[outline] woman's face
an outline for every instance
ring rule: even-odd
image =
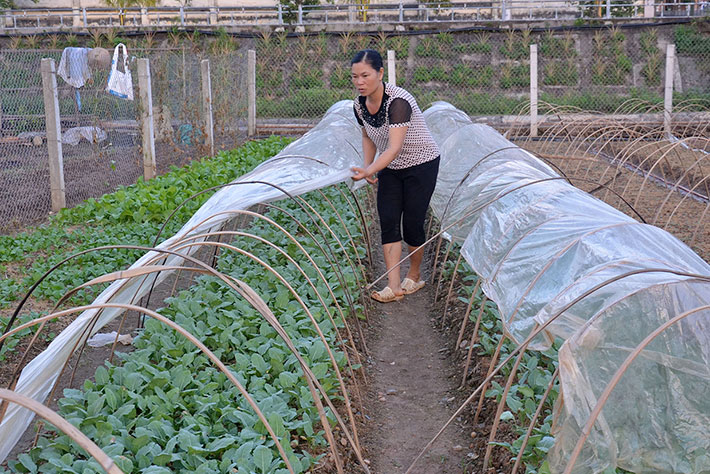
[[[384,70],[377,71],[369,64],[362,60],[361,62],[353,64],[351,68],[351,76],[353,84],[361,95],[368,96],[375,92],[381,83],[383,78]]]

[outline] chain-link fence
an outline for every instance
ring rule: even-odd
[[[0,137],[0,230],[18,225],[23,221],[45,215],[50,208],[49,167],[47,157],[47,145],[44,139],[46,127],[42,91],[42,80],[39,66],[41,58],[48,56],[46,51],[22,51],[0,50],[0,129],[2,133]]]
[[[51,209],[50,184],[42,78],[40,63],[42,58],[54,58],[57,71],[57,91],[60,117],[66,205],[71,207],[88,198],[96,198],[121,186],[133,184],[143,173],[141,114],[136,57],[148,57],[151,67],[157,173],[211,153],[203,114],[202,59],[210,59],[212,105],[215,151],[235,148],[246,136],[246,48],[238,51],[236,44],[202,53],[191,48],[133,49],[129,51],[134,93],[134,101],[120,98],[105,92],[110,67],[90,67],[86,62],[86,51],[48,50],[2,50],[0,54],[0,232],[7,232],[47,216]],[[66,64],[60,62],[64,51]]]
[[[504,117],[525,114],[530,103],[531,44],[538,44],[538,96],[541,115],[557,112],[646,113],[662,116],[668,43],[677,45],[673,70],[674,112],[707,110],[710,97],[710,36],[701,23],[651,27],[582,29],[488,30],[406,34],[391,32],[375,34],[348,33],[289,35],[283,32],[238,39],[222,31],[210,37],[182,33],[166,36],[160,43],[150,35],[129,41],[129,55],[150,58],[157,168],[159,173],[210,153],[203,87],[204,59],[209,59],[215,151],[233,148],[246,138],[248,101],[248,50],[256,50],[255,82],[257,135],[273,131],[297,133],[316,122],[335,101],[355,97],[350,78],[350,59],[356,51],[366,48],[395,52],[397,84],[411,91],[423,109],[436,100],[445,100],[473,116],[485,116],[489,123],[506,127]],[[58,64],[63,50],[5,50],[0,51],[0,194],[0,229],[47,215],[50,205],[40,58],[53,57]],[[133,102],[110,96],[104,91],[108,69],[94,71],[84,87],[76,89],[58,79],[62,133],[79,128],[94,130],[76,144],[64,144],[64,160],[68,206],[135,181],[143,168],[139,94]],[[134,86],[138,78],[132,63]]]
[[[349,77],[349,60],[356,51],[369,47],[381,52],[396,51],[397,84],[411,91],[423,108],[435,100],[446,100],[473,116],[515,115],[528,106],[530,97],[530,44],[538,44],[538,69],[539,101],[557,106],[569,106],[584,111],[611,113],[630,100],[643,101],[650,107],[662,106],[665,79],[666,45],[678,42],[674,84],[676,104],[688,99],[701,100],[710,98],[710,38],[700,24],[645,28],[621,28],[442,32],[437,34],[408,34],[381,33],[377,35],[346,33],[335,35],[288,37],[285,33],[263,36],[255,40],[257,63],[257,118],[316,118],[336,100],[355,96]]]
[[[193,158],[210,154],[202,109],[203,105],[202,85],[203,75],[201,64],[204,59],[209,60],[214,128],[215,151],[234,148],[243,140],[246,134],[247,99],[246,76],[247,63],[246,48],[238,49],[235,43],[225,43],[207,53],[191,47],[187,47],[139,52],[150,59],[152,79],[153,107],[155,126],[157,163],[159,173],[167,165],[183,164]]]

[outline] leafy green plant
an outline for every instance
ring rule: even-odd
[[[500,71],[499,81],[500,87],[504,89],[508,89],[518,87],[524,87],[529,85],[530,77],[530,69],[529,65],[517,65],[505,64],[501,66]]]
[[[649,55],[646,62],[641,70],[643,76],[647,85],[656,86],[660,85],[661,81],[661,69],[663,65],[663,58],[659,50],[655,53],[657,54]]]
[[[493,69],[491,65],[472,67],[459,64],[455,66],[448,78],[448,82],[454,85],[472,87],[486,87],[491,85],[493,74]]]
[[[217,55],[222,54],[227,54],[237,49],[237,44],[233,36],[227,33],[224,27],[220,27],[217,31],[216,39],[211,45],[211,49],[213,53]],[[192,43],[197,44],[199,40],[195,39]],[[199,33],[197,30],[195,33]]]
[[[575,45],[575,39],[569,31],[563,36],[555,36],[552,31],[548,30],[541,40],[539,47],[539,51],[541,55],[547,58],[561,58],[563,59],[575,57],[577,56],[577,51]]]
[[[404,36],[388,36],[386,42],[386,50],[393,50],[397,59],[406,59],[409,54],[409,39]]]
[[[460,93],[451,98],[450,102],[470,115],[495,115],[512,114],[517,112],[522,104],[529,100],[524,98],[509,97],[501,94],[495,95],[481,92],[473,93],[468,92],[466,93]]]
[[[506,33],[506,37],[499,49],[500,53],[505,57],[512,60],[521,60],[529,57],[529,46],[530,42],[529,33],[525,34],[519,34],[512,30]]]
[[[143,332],[134,341],[135,351],[120,355],[120,364],[97,368],[93,381],[86,381],[81,389],[67,389],[58,404],[60,413],[87,434],[112,457],[124,472],[230,472],[236,469],[260,473],[283,473],[283,465],[264,427],[232,384],[191,343],[154,319],[147,319]],[[279,437],[296,472],[306,472],[326,447],[318,414],[298,363],[277,334],[247,302],[213,277],[200,277],[194,286],[167,300],[160,312],[186,329],[223,360],[256,401]],[[331,398],[337,399],[337,381],[324,346],[302,308],[294,304],[287,290],[260,265],[242,255],[227,252],[219,257],[219,270],[245,281],[262,295]],[[100,468],[63,435],[50,430],[49,436],[42,436],[37,447],[8,465],[12,471],[25,472],[30,462],[42,471],[58,468],[82,472],[99,472]],[[265,250],[262,243],[241,237],[233,243],[266,259],[298,287],[304,278],[296,274],[285,259]],[[285,248],[290,242],[286,235],[262,221],[256,221],[248,231]],[[268,215],[293,234],[298,233],[300,223],[272,210]],[[341,305],[347,303],[334,272],[323,266],[325,273]],[[320,313],[320,325],[329,344],[335,346],[335,327]],[[357,217],[348,210],[344,216],[351,235],[361,238]],[[306,196],[328,220],[333,219],[333,212],[316,196]],[[302,222],[308,220],[304,212],[290,200],[282,205]],[[347,209],[343,195],[332,189],[325,192],[339,209]],[[313,293],[302,292],[305,304],[313,308],[320,306]],[[318,243],[305,238],[302,243],[311,254],[317,255]],[[336,363],[342,368],[345,363],[344,354],[336,348]],[[353,270],[345,270],[348,282],[354,283]],[[336,229],[344,239],[345,229]]]
[[[710,36],[702,34],[696,25],[680,25],[674,28],[674,39],[677,53],[698,56],[703,56],[710,55]]]
[[[545,63],[543,70],[543,84],[548,85],[564,85],[569,86],[578,84],[578,74],[577,65],[574,60],[567,60],[563,61],[557,60]]]
[[[351,90],[338,90],[319,88],[311,88],[309,89],[297,89],[288,94],[286,97],[274,98],[264,97],[258,96],[256,102],[257,110],[257,114],[262,117],[285,117],[314,118],[322,116],[336,101],[346,99],[352,99],[354,94]]]
[[[415,49],[415,54],[420,57],[441,57],[441,51],[438,43],[435,38],[429,37],[425,37],[420,40]]]
[[[623,85],[626,81],[632,68],[632,63],[630,58],[626,55],[624,47],[625,35],[617,28],[611,28],[606,35],[600,30],[593,36],[594,54],[594,60],[591,67],[591,83],[601,85]]]
[[[492,50],[492,46],[490,42],[490,33],[484,33],[477,33],[475,36],[475,41],[472,42],[459,44],[455,46],[455,51],[462,53],[468,53],[489,54]]]
[[[317,64],[302,62],[297,62],[294,70],[290,78],[290,87],[301,89],[308,89],[321,88],[323,85],[323,72]]]
[[[336,64],[336,65],[330,76],[330,87],[337,89],[352,89],[351,73],[349,69],[340,64]]]
[[[436,66],[428,67],[422,66],[416,68],[413,75],[413,81],[420,83],[425,83],[435,81],[446,81],[448,76],[445,70],[442,66]]]

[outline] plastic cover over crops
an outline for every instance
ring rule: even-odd
[[[259,181],[276,185],[293,196],[345,181],[352,184],[350,167],[361,164],[361,134],[354,120],[351,101],[341,101],[333,106],[314,129],[282,150],[278,155],[266,161],[234,182]],[[47,348],[24,368],[17,385],[16,391],[40,401],[45,400],[77,341],[82,337],[87,339],[120,314],[123,310],[116,308],[102,309],[101,315],[90,334],[83,334],[98,310],[85,311],[57,336]],[[202,234],[221,225],[235,216],[231,211],[246,209],[255,204],[285,198],[283,192],[267,183],[229,185],[216,192],[191,218],[176,235],[161,243],[159,248],[167,248],[185,236]],[[156,275],[117,281],[104,290],[93,303],[132,303],[149,291]],[[4,460],[33,418],[32,412],[13,404],[9,407],[0,427],[0,460]],[[159,254],[150,251],[133,264],[131,268],[143,266]],[[183,258],[176,256],[168,256],[165,262],[166,266],[181,265]],[[157,282],[164,280],[171,272],[161,271],[157,276]],[[197,250],[195,245],[181,251],[188,254]]]
[[[544,163],[485,125],[473,124],[465,114],[446,103],[437,103],[424,114],[442,153],[440,177],[432,202],[434,211],[453,238],[463,242],[462,255],[482,278],[485,293],[498,304],[507,335],[519,345],[538,327],[553,320],[530,346],[539,349],[547,348],[556,337],[566,339],[559,352],[561,398],[556,408],[555,445],[548,456],[553,472],[563,472],[592,412],[619,368],[645,338],[675,317],[681,316],[647,345],[625,371],[605,404],[571,473],[597,473],[617,466],[636,472],[663,472],[692,473],[710,472],[710,281],[692,275],[710,276],[710,266],[675,237],[657,227],[642,224],[573,186]]]
[[[482,278],[485,293],[498,304],[507,335],[520,344],[540,325],[550,323],[530,347],[545,348],[557,337],[566,339],[559,353],[562,403],[557,405],[556,443],[550,455],[552,471],[562,473],[594,407],[623,362],[649,334],[677,316],[688,315],[668,327],[645,348],[626,371],[604,407],[573,471],[577,473],[600,472],[615,465],[638,472],[702,472],[710,470],[710,313],[710,282],[687,275],[710,275],[710,267],[681,242],[660,229],[637,222],[571,185],[540,160],[511,143],[490,127],[472,123],[464,113],[447,104],[437,103],[424,114],[442,153],[439,181],[431,205],[449,235],[463,243],[463,256]],[[350,167],[360,163],[360,133],[353,116],[350,100],[334,105],[315,129],[238,181],[270,181],[295,194],[348,180]],[[189,234],[201,233],[229,219],[229,211],[284,197],[280,191],[263,183],[228,186],[211,197],[177,235],[160,244],[162,248]],[[76,339],[95,313],[88,310],[66,329],[50,346],[24,369],[17,390],[43,401]],[[31,419],[31,414],[12,406],[0,427],[0,459],[5,457]],[[99,297],[97,302],[132,300],[151,286],[139,280],[113,283]],[[93,333],[119,314],[105,309]],[[133,265],[140,266],[156,255],[150,252]],[[179,257],[170,257],[166,265],[181,263]]]

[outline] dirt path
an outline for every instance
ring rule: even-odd
[[[370,356],[369,373],[370,379],[369,414],[370,418],[366,445],[373,474],[404,473],[425,445],[429,442],[455,410],[454,393],[456,386],[451,363],[445,355],[446,342],[435,327],[431,304],[434,290],[428,283],[425,288],[399,302],[375,305],[371,314],[372,336],[369,341]],[[465,467],[469,450],[466,432],[455,422],[415,465],[412,472],[420,474],[457,473],[472,472]],[[430,275],[424,277],[430,284]]]

